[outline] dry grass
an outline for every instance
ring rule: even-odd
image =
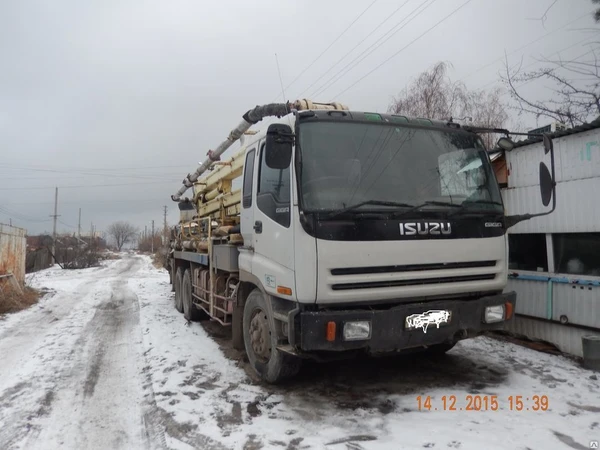
[[[26,286],[22,295],[17,292],[9,286],[6,285],[0,288],[0,315],[4,314],[17,312],[27,308],[36,303],[37,303],[41,295],[39,291],[30,287]]]
[[[164,267],[165,259],[165,255],[161,254],[161,252],[157,252],[152,255],[152,261],[155,268],[159,269],[163,269]]]

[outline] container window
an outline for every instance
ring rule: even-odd
[[[593,276],[600,276],[600,233],[566,233],[552,235],[556,270],[558,273]]]
[[[509,269],[514,270],[520,270],[548,272],[548,264],[546,242],[546,234],[535,233],[537,234],[509,234]]]

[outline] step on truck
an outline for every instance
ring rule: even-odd
[[[545,155],[552,168],[540,161],[540,190],[544,213],[507,216],[489,155],[481,138],[482,133],[501,134],[494,151],[510,151],[514,145],[507,130],[461,126],[457,123],[348,110],[342,103],[322,104],[301,100],[255,107],[244,114],[241,122],[192,174],[188,174],[172,200],[179,203],[180,221],[172,230],[167,265],[174,293],[174,306],[189,320],[213,320],[230,329],[234,347],[246,352],[251,367],[266,382],[274,383],[296,374],[304,358],[324,360],[361,354],[384,354],[415,350],[439,354],[448,351],[460,340],[501,328],[515,313],[516,293],[504,291],[508,273],[507,229],[521,221],[552,213],[556,206],[553,145],[550,137],[543,135]],[[236,142],[240,148],[224,161],[220,156]],[[264,129],[249,129],[267,117]]]

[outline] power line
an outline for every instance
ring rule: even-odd
[[[58,220],[58,222],[65,226],[66,226],[73,229],[78,229],[78,227],[76,226],[71,225],[66,223],[61,220]]]
[[[362,77],[357,80],[349,86],[337,94],[334,98],[337,98],[360,82],[369,76],[384,65],[418,40],[422,37],[427,34],[438,26],[445,21],[451,17],[468,4],[473,0],[467,0],[467,1],[455,9],[449,14],[435,24],[395,53],[378,65]]]
[[[534,77],[536,78],[531,78],[517,85],[515,85],[515,90],[535,81],[539,80],[541,78]],[[579,59],[591,53],[595,52],[594,48],[581,55],[571,60],[572,62],[576,62]],[[510,92],[505,92],[501,95],[503,96],[510,95]],[[588,78],[584,80],[586,80],[590,81],[591,79],[592,78]],[[590,99],[586,95],[585,99]]]
[[[154,185],[161,184],[172,184],[172,181],[165,181],[163,182],[148,182],[132,183],[110,184],[103,184],[89,185],[91,184],[83,185],[75,185],[59,186],[61,189],[78,188],[110,187],[124,186],[141,185],[146,185],[150,184]],[[51,189],[55,186],[45,186],[43,187],[20,187],[0,188],[0,190],[44,190]]]
[[[62,173],[79,173],[83,175],[92,176],[113,177],[122,178],[124,177],[140,179],[148,179],[165,178],[159,175],[141,175],[125,174],[121,175],[112,173],[99,173],[83,171],[69,170],[51,169],[37,168],[15,167],[13,165],[12,170],[21,170],[41,172]]]
[[[557,51],[550,54],[549,56],[553,55],[557,55],[578,45],[586,41],[592,40],[596,38],[594,37],[590,37],[588,36],[582,40],[577,42]],[[496,83],[497,81],[498,80],[493,80],[475,89],[478,90],[484,89],[486,88],[492,84]],[[534,61],[522,67],[522,69],[526,69],[540,62],[538,61]]]
[[[372,31],[349,51],[345,54],[337,61],[325,72],[310,85],[295,97],[300,98],[303,94],[309,90],[342,61],[358,47],[363,44],[364,44],[367,39],[380,29],[380,27],[393,17],[396,13],[406,5],[410,0],[406,0],[403,4],[394,11],[385,19],[372,29]]]
[[[296,81],[318,61],[338,40],[359,20],[378,0],[375,0],[364,10],[334,39],[325,50],[324,50],[303,70],[286,86],[285,90],[289,89]],[[278,94],[271,102],[271,103],[279,98],[283,94]]]
[[[140,203],[163,202],[169,196],[167,195],[160,198],[150,199],[142,199],[116,200],[86,200],[64,201],[60,202],[63,204],[79,204],[83,203],[87,204],[92,203]],[[44,205],[54,203],[51,201],[45,201],[41,202],[19,202],[19,205]]]
[[[377,40],[331,77],[311,94],[311,97],[318,96],[327,90],[348,73],[400,31],[403,29],[420,15],[437,0],[426,0],[414,9],[405,17],[381,36]],[[384,38],[386,38],[383,42],[379,42]],[[411,16],[416,12],[416,13],[412,18]]]
[[[103,171],[126,170],[140,170],[153,169],[176,168],[184,168],[189,167],[186,165],[162,165],[158,166],[146,166],[126,167],[94,168],[74,167],[70,167],[60,166],[61,169],[75,170],[94,171]],[[29,167],[47,169],[52,167],[36,165],[29,165]],[[13,164],[0,163],[0,167],[15,167]]]
[[[552,31],[551,31],[516,49],[506,55],[504,54],[500,57],[486,64],[471,72],[462,78],[457,81],[463,81],[473,75],[503,59],[507,56],[511,55],[526,48],[531,45],[538,42],[548,36],[585,17],[594,11],[591,11],[584,14],[571,21]]]
[[[48,222],[52,219],[46,218],[42,219],[38,218],[33,218],[24,214],[9,209],[5,207],[0,206],[0,213],[6,216],[13,217],[17,219],[22,221],[36,223]]]

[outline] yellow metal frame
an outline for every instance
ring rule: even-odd
[[[229,218],[234,218],[239,215],[241,200],[241,190],[232,191],[232,181],[242,176],[246,147],[243,147],[235,153],[232,157],[225,161],[215,163],[216,170],[194,184],[194,201],[196,208],[199,217],[211,217],[222,222]]]

